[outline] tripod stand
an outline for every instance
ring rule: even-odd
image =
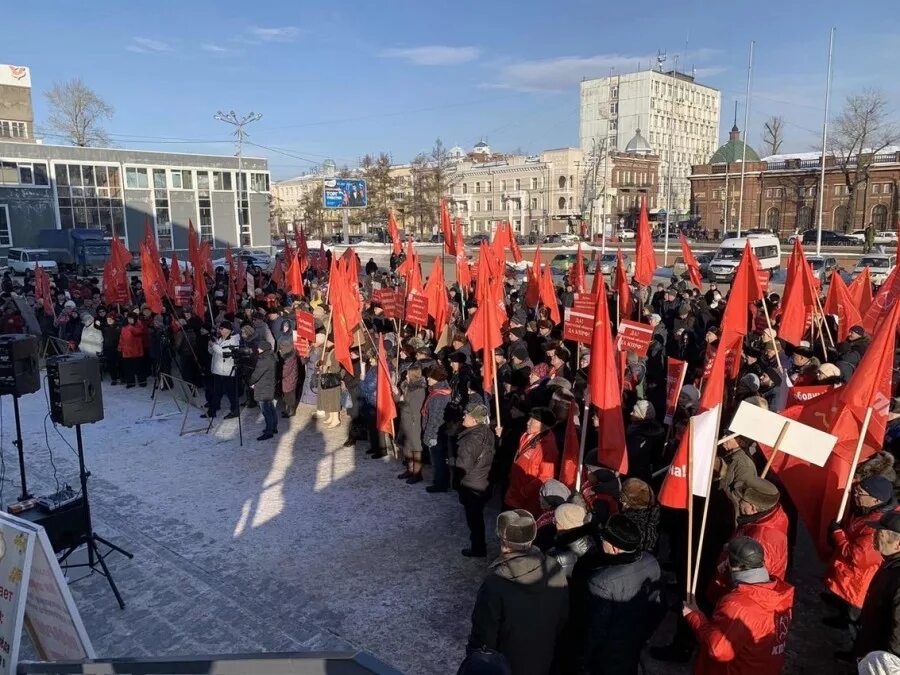
[[[19,500],[24,501],[31,498],[32,496],[27,489],[26,479],[25,460],[24,456],[19,407],[18,401],[20,396],[13,394],[14,408],[14,414],[16,429],[16,439],[13,444],[17,447],[20,472],[20,476],[22,491]]]
[[[97,572],[103,575],[107,580],[121,609],[125,609],[125,604],[119,591],[105,562],[105,557],[114,551],[121,553],[130,559],[134,558],[133,554],[112,543],[96,534],[93,529],[88,494],[87,480],[90,475],[85,466],[83,443],[80,424],[76,424],[77,453],[79,460],[79,471],[83,505],[84,529],[81,540],[62,555],[59,560],[61,566],[72,553],[83,545],[87,547],[88,562],[65,565],[65,569],[83,567],[90,568],[91,573]],[[102,544],[111,549],[102,554],[97,544]]]

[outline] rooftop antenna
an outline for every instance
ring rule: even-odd
[[[658,50],[656,58],[658,71],[661,72],[663,71],[663,63],[667,60],[667,55],[665,51]]]

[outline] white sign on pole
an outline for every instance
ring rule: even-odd
[[[730,431],[770,447],[774,446],[785,423],[790,423],[779,447],[779,451],[797,457],[817,466],[824,466],[837,441],[837,437],[804,424],[742,401],[730,425]]]
[[[0,675],[15,673],[22,628],[26,628],[38,654],[43,660],[72,660],[79,661],[95,658],[95,653],[46,534],[41,527],[12,515],[0,512],[0,618]]]
[[[693,417],[693,435],[691,439],[692,445],[691,487],[693,496],[709,497],[710,479],[715,457],[720,405],[709,410],[698,414]]]

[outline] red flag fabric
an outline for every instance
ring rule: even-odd
[[[540,280],[540,302],[549,309],[550,317],[554,324],[558,325],[561,319],[557,296],[549,264],[543,268]]]
[[[657,265],[649,224],[649,220],[646,203],[646,197],[642,197],[636,240],[636,267],[634,277],[641,286],[651,286]]]
[[[390,209],[388,215],[388,226],[387,224],[388,233],[391,239],[392,247],[392,255],[398,255],[402,250],[402,245],[400,240],[399,231],[393,209]]]
[[[839,272],[832,272],[829,288],[823,308],[824,313],[838,316],[838,324],[837,329],[839,341],[845,340],[849,332],[850,327],[862,324],[862,316],[859,308],[854,302],[842,277]]]
[[[303,285],[301,269],[301,260],[299,256],[299,252],[296,252],[290,261],[287,273],[287,287],[289,292],[295,296],[303,296]]]
[[[831,550],[828,526],[836,517],[844,487],[850,478],[850,469],[867,409],[871,407],[873,411],[863,442],[860,464],[882,448],[890,404],[893,357],[900,310],[900,303],[895,303],[886,317],[847,385],[837,388],[806,403],[788,408],[781,414],[834,435],[839,439],[825,466],[821,468],[780,452],[773,461],[772,468],[782,481],[803,520],[816,540],[821,558],[828,559]],[[771,451],[764,447],[763,451],[767,454]]]
[[[461,288],[465,293],[470,287],[472,282],[467,253],[466,254],[462,232],[461,222],[457,221],[455,230],[456,242],[456,253],[455,257],[456,265],[456,276],[457,282]]]
[[[630,319],[632,315],[634,308],[630,285],[629,284],[627,278],[622,251],[620,249],[617,254],[617,261],[614,284],[614,289],[618,296],[619,313],[620,315],[617,320],[624,318]],[[598,274],[599,272],[599,260],[598,262]]]
[[[203,319],[206,314],[206,302],[205,302],[207,290],[205,276],[206,264],[199,245],[197,235],[191,220],[189,220],[188,247],[188,258],[192,269],[193,289],[193,311],[199,318]]]
[[[515,233],[510,226],[510,249],[512,253],[513,259],[515,263],[521,263],[523,259],[522,256],[518,241],[517,241]]]
[[[286,276],[283,259],[277,259],[271,277],[272,280],[278,288],[285,289],[285,284]]]
[[[683,232],[679,234],[682,253],[682,256],[687,267],[691,283],[699,289],[702,285],[702,276],[699,264]]]
[[[376,430],[394,436],[394,420],[397,415],[397,409],[394,400],[384,344],[384,335],[379,333],[378,358],[376,382]]]
[[[446,198],[441,198],[440,205],[440,225],[443,238],[443,245],[448,255],[456,255],[456,243],[452,229],[447,202]]]
[[[598,254],[595,253],[593,260],[594,267],[595,266],[590,293],[590,298],[595,299],[598,292],[601,286],[601,281],[604,277],[601,267],[601,260]]]
[[[752,258],[752,251],[748,240],[732,281],[721,323],[722,334],[732,333],[736,335],[746,336],[750,328],[749,321],[749,305],[763,297]]]
[[[487,253],[487,244],[482,241],[476,286],[477,308],[466,334],[474,351],[483,351],[482,386],[484,391],[491,391],[493,384],[493,350],[502,344],[502,336],[500,328],[502,324],[499,307],[497,300],[498,296],[502,299],[502,278],[492,273],[491,255]]]
[[[690,449],[690,434],[687,429],[682,436],[678,448],[660,489],[659,498],[660,504],[675,509],[687,509],[692,492],[691,478],[688,474],[687,466]],[[707,413],[722,405],[725,391],[725,368],[727,353],[736,346],[725,342],[725,336],[723,336],[712,363],[712,367],[701,397],[698,414]],[[713,448],[694,448],[695,452],[713,452]],[[733,336],[731,340],[740,341],[741,337]],[[694,461],[694,467],[702,463]],[[699,476],[701,483],[705,477]]]
[[[352,299],[344,266],[338,263],[334,256],[329,279],[329,301],[331,305],[332,334],[336,360],[349,372],[353,373],[353,364],[350,355],[350,348],[353,338],[352,332],[355,327],[353,312],[351,305]]]
[[[424,288],[424,292],[428,300],[428,315],[434,318],[435,334],[439,338],[448,322],[450,311],[443,271],[443,267],[440,256],[436,256],[433,263],[432,271]]]
[[[180,265],[177,257],[177,253],[173,251],[168,282],[168,289],[169,297],[173,299],[176,297],[175,287],[183,285],[183,276],[181,272]]]
[[[159,314],[163,313],[163,298],[165,294],[165,280],[158,273],[156,267],[153,263],[152,253],[146,242],[142,242],[139,246],[140,250],[142,283],[146,301],[154,313]]]
[[[205,240],[200,242],[199,247],[199,254],[204,274],[212,278],[215,278],[215,271],[212,262],[212,255],[210,241]]]
[[[586,289],[586,279],[585,266],[582,251],[581,243],[579,241],[575,262],[569,269],[567,275],[568,281],[577,293],[584,293]]]
[[[302,277],[309,268],[309,251],[305,233],[302,227],[301,227],[296,238],[296,243],[297,253],[301,262],[301,266],[300,271]]]
[[[813,310],[814,302],[814,291],[809,280],[811,276],[807,262],[801,245],[797,238],[788,264],[788,268],[784,291],[780,324],[778,332],[779,336],[793,345],[798,345],[807,331],[810,316]]]
[[[228,280],[228,295],[226,303],[226,311],[231,313],[236,314],[238,309],[238,293],[236,285],[236,280],[235,275],[229,275]]]
[[[532,266],[526,270],[526,276],[527,282],[525,296],[525,302],[530,307],[535,307],[540,300],[541,290],[541,273],[542,265],[540,249],[540,245],[538,245],[535,251]]]
[[[145,219],[145,242],[148,246],[151,254],[156,261],[156,264],[159,265],[160,255],[156,239],[153,233],[151,222],[148,215]]]
[[[865,267],[862,272],[853,279],[847,287],[848,292],[853,303],[858,310],[861,316],[865,316],[872,303],[873,299],[871,279],[869,268]]]
[[[45,314],[50,315],[54,314],[51,295],[49,276],[44,268],[37,264],[35,271],[35,293],[36,299],[42,302],[43,307]]]
[[[577,477],[580,448],[580,441],[576,421],[578,417],[578,407],[574,401],[570,401],[561,462],[560,467],[560,472],[558,480],[574,491]]]
[[[110,254],[104,266],[103,279],[103,289],[104,301],[108,304],[128,304],[131,298],[127,275],[126,266],[131,260],[131,254],[125,247],[121,240],[114,236],[111,245]]]
[[[246,270],[243,258],[239,256],[236,263],[236,277],[235,282],[238,295],[242,295],[247,285]]]
[[[595,302],[595,318],[590,352],[591,356],[589,371],[590,403],[596,407],[599,419],[598,460],[602,465],[624,474],[628,473],[628,460],[626,450],[624,423],[622,413],[622,400],[616,352],[612,336],[612,327],[609,315],[605,280],[603,280]]]
[[[863,326],[869,334],[874,334],[878,327],[900,297],[900,276],[898,272],[900,265],[897,265],[891,272],[870,303],[863,318]]]

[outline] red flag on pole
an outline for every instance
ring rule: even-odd
[[[532,266],[526,270],[526,276],[527,282],[525,296],[525,302],[530,307],[535,307],[540,300],[541,290],[541,276],[542,265],[540,249],[540,245],[538,245],[535,251]]]
[[[303,285],[301,267],[301,260],[299,256],[299,252],[296,252],[290,261],[287,273],[287,281],[288,291],[295,296],[303,296]]]
[[[749,305],[763,297],[752,258],[752,251],[748,240],[734,275],[721,323],[722,334],[733,333],[742,337],[748,334],[749,328]]]
[[[618,319],[631,317],[634,309],[631,288],[628,282],[624,262],[622,251],[620,249],[617,254],[617,261],[614,285],[614,289],[618,296],[619,308],[619,315]],[[599,271],[599,260],[598,262],[598,273]]]
[[[376,429],[382,433],[394,435],[394,420],[397,415],[397,411],[393,396],[391,383],[384,344],[384,335],[379,333],[377,374],[376,381]]]
[[[443,271],[443,267],[440,256],[436,256],[434,260],[432,270],[424,289],[428,302],[428,315],[434,318],[435,334],[439,338],[448,322],[450,311]]]
[[[43,307],[45,314],[50,315],[54,314],[51,296],[49,277],[45,269],[38,264],[35,269],[35,293],[36,299],[42,302]]]
[[[400,240],[399,231],[393,209],[390,209],[388,213],[388,233],[391,239],[392,247],[392,255],[398,255],[402,250],[402,245]]]
[[[577,293],[584,293],[586,289],[586,277],[585,266],[582,251],[581,243],[579,241],[575,262],[569,269],[567,275],[568,281]]]
[[[111,244],[110,254],[104,266],[103,279],[103,287],[104,301],[108,304],[128,304],[131,298],[127,275],[126,266],[132,256],[118,237],[114,235]]]
[[[683,258],[688,269],[690,279],[692,284],[699,289],[702,285],[702,276],[699,264],[683,232],[679,233],[682,253]]]
[[[571,491],[575,488],[580,450],[580,444],[576,422],[578,415],[578,407],[574,401],[570,401],[566,427],[562,457],[560,468],[559,481],[566,485]]]
[[[862,324],[862,316],[859,306],[855,304],[840,273],[836,271],[832,273],[829,288],[823,308],[824,313],[838,316],[838,324],[837,329],[839,341],[845,340],[849,332],[850,327]]]
[[[853,279],[847,287],[848,292],[854,304],[858,309],[861,316],[865,316],[873,301],[873,297],[870,271],[868,267],[864,267],[862,272]]]
[[[542,269],[540,281],[540,302],[549,309],[550,317],[554,324],[560,324],[560,312],[555,288],[549,264]]]
[[[803,338],[807,331],[814,304],[813,290],[810,286],[807,277],[811,276],[800,241],[796,238],[793,251],[788,263],[788,268],[783,297],[781,318],[778,335],[786,341],[793,345],[798,345]]]
[[[177,253],[173,251],[172,256],[169,276],[168,281],[168,293],[170,298],[175,299],[176,295],[176,286],[180,286],[183,285],[183,278],[180,267],[180,264],[177,257]]]
[[[456,255],[456,244],[452,229],[447,202],[446,198],[442,197],[440,203],[440,225],[443,238],[443,245],[448,255]]]
[[[139,246],[141,262],[141,274],[145,297],[146,301],[154,313],[159,314],[163,313],[163,298],[165,294],[165,282],[153,263],[152,253],[146,242],[142,242]]]
[[[501,278],[492,274],[486,243],[482,242],[476,287],[476,292],[478,301],[477,308],[466,334],[474,351],[483,351],[482,385],[484,391],[491,391],[493,383],[493,370],[492,366],[494,349],[502,344],[501,324],[497,295],[502,296]]]
[[[637,233],[636,254],[636,267],[634,277],[641,286],[651,286],[657,265],[652,240],[646,203],[646,197],[642,197]]]
[[[596,407],[599,420],[598,461],[605,466],[624,474],[628,471],[624,424],[621,405],[622,400],[616,352],[612,336],[612,327],[609,315],[605,280],[603,280],[595,302],[595,316],[591,348],[591,359],[589,371],[590,402]]]
[[[467,253],[466,254],[462,232],[461,222],[457,221],[455,230],[456,242],[456,254],[455,258],[456,266],[456,274],[457,282],[465,293],[470,287],[472,282]]]

